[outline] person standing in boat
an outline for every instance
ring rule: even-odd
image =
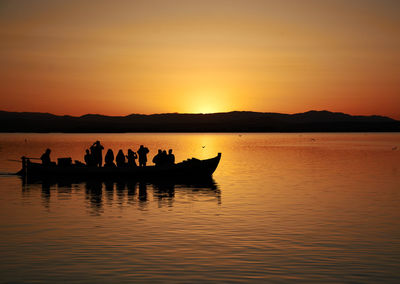
[[[137,152],[139,157],[139,166],[144,167],[146,166],[147,160],[147,154],[149,153],[149,149],[148,148],[141,145]]]
[[[130,149],[128,149],[128,155],[126,156],[127,158],[128,167],[136,167],[137,165],[135,160],[137,159],[137,154],[133,151]]]
[[[41,159],[43,165],[45,166],[49,166],[51,163],[50,155],[51,151],[48,147],[48,149],[46,149],[45,153],[43,153],[40,159]]]
[[[168,164],[168,159],[166,150],[163,150],[161,154],[160,165],[164,166]]]
[[[101,167],[102,165],[102,152],[104,148],[100,143],[101,142],[97,141],[90,147],[92,157],[94,162],[95,166]]]
[[[114,159],[114,155],[112,150],[110,149],[109,148],[105,156],[105,165],[103,166],[108,167],[115,167]]]
[[[167,163],[168,165],[172,165],[175,164],[175,157],[173,153],[172,155],[172,149],[169,149],[168,152],[167,159]]]
[[[117,156],[116,157],[116,161],[117,167],[121,168],[124,167],[125,167],[125,154],[124,156],[123,152],[121,148],[118,152]]]

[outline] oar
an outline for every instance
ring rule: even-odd
[[[23,159],[19,160],[11,159],[7,159],[7,161],[21,162],[22,160]],[[25,157],[26,159],[41,160],[40,158]]]

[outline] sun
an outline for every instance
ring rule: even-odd
[[[201,114],[215,113],[220,111],[217,106],[213,105],[206,104],[202,105],[198,105],[195,109],[194,113],[203,113]]]
[[[198,92],[194,94],[189,97],[189,103],[188,108],[191,113],[202,113],[204,114],[220,112],[224,111],[226,109],[224,97],[221,93],[217,92],[205,91],[201,91],[203,92]]]

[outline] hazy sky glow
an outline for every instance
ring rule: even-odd
[[[236,110],[291,113],[325,109],[356,114],[378,114],[400,119],[400,0],[361,0],[225,1],[165,1],[62,1],[58,0],[38,1],[1,1],[0,5],[0,109],[14,111],[35,111],[77,115],[88,113],[99,113],[111,115],[124,115],[132,113],[195,112],[218,112]]]

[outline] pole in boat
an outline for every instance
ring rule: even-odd
[[[8,161],[17,162],[21,162],[21,160],[9,159],[6,160]],[[30,160],[31,159],[40,160],[40,158],[36,158],[26,157],[24,156],[25,159],[29,159]]]
[[[21,157],[22,163],[22,170],[24,173],[24,177],[26,183],[27,180],[27,164],[28,158],[27,158],[24,156]]]

